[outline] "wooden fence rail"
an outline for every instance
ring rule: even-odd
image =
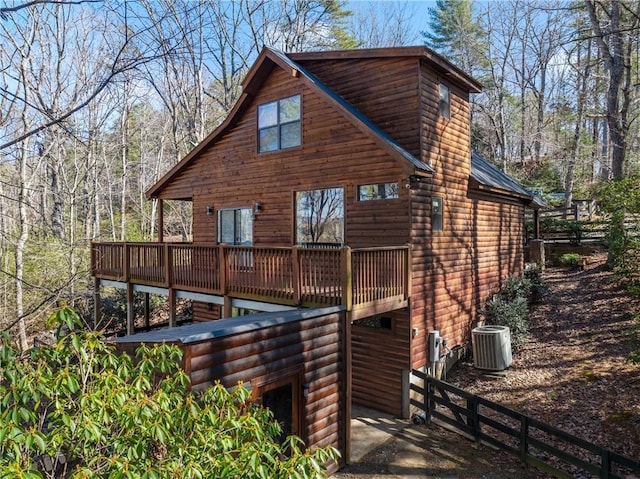
[[[488,400],[431,377],[420,371],[414,370],[413,375],[423,381],[423,387],[412,383],[411,390],[422,396],[422,400],[412,398],[411,404],[424,412],[426,420],[439,420],[479,440],[517,456],[524,462],[535,466],[557,477],[564,478],[574,477],[576,471],[580,470],[594,477],[605,479],[623,479],[629,477],[637,477],[640,472],[640,460],[635,460],[616,453],[494,402]]]

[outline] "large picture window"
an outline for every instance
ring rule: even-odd
[[[325,189],[305,191],[296,193],[296,242],[300,244],[315,243],[344,244],[344,190],[340,188]]]
[[[295,147],[301,145],[301,99],[300,95],[290,97],[258,106],[258,146],[259,152],[266,152]]]
[[[237,209],[224,209],[218,211],[218,242],[231,245],[252,245],[253,241],[253,216],[251,208],[239,208]]]

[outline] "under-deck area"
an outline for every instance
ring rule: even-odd
[[[92,246],[92,272],[96,282],[96,292],[102,286],[116,285],[127,289],[128,310],[135,291],[164,294],[169,297],[170,313],[169,326],[175,325],[175,300],[180,297],[222,305],[225,317],[229,316],[234,303],[251,301],[252,304],[265,304],[264,310],[273,310],[274,305],[294,307],[345,306],[351,318],[355,319],[407,307],[409,295],[409,250],[407,246],[355,249],[348,247],[336,248],[205,245],[186,243],[110,243],[94,242]],[[131,310],[129,322],[133,322]]]

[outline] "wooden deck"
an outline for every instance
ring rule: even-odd
[[[300,247],[275,247],[208,245],[181,243],[111,243],[93,242],[92,247],[92,273],[96,280],[106,280],[235,298],[239,298],[285,305],[311,307],[335,305],[345,305],[347,310],[360,317],[406,306],[409,295],[409,248],[405,246],[359,249],[345,247],[338,249]]]

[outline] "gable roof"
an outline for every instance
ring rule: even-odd
[[[150,199],[158,196],[165,185],[177,174],[194,160],[205,149],[215,142],[226,131],[236,123],[262,85],[264,80],[276,66],[290,73],[292,77],[299,78],[308,88],[321,97],[340,112],[357,128],[375,142],[390,155],[409,168],[417,169],[427,173],[432,173],[433,169],[405,149],[396,141],[340,96],[302,66],[292,60],[293,55],[288,55],[271,48],[264,47],[258,58],[247,74],[243,82],[243,91],[230,113],[223,122],[199,144],[149,189],[146,194]],[[407,51],[411,50],[413,56],[415,47],[409,47]],[[426,46],[420,48],[426,51]]]
[[[547,205],[515,180],[497,168],[479,154],[472,152],[470,177],[476,181],[481,187],[492,190],[520,197],[531,201],[531,206],[535,208],[545,207]]]

